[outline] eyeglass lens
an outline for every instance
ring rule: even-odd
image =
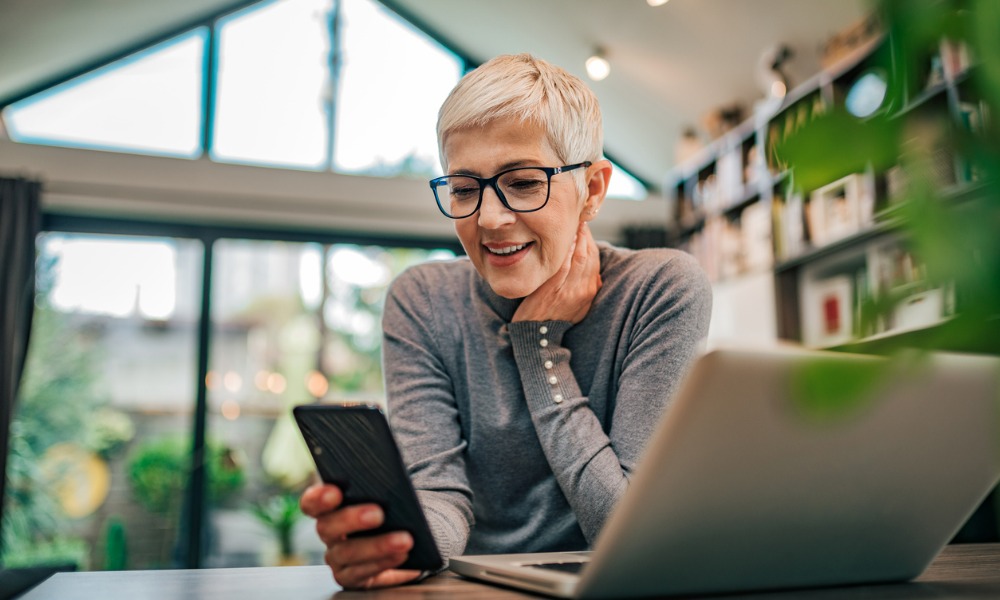
[[[522,168],[503,173],[496,183],[508,206],[515,211],[530,211],[538,209],[545,204],[549,191],[549,177],[544,170],[533,168]],[[480,197],[480,181],[471,177],[453,175],[442,178],[446,181],[434,188],[440,203],[451,217],[459,218],[470,215],[476,210]]]

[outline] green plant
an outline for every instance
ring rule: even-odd
[[[177,434],[145,441],[132,452],[127,465],[128,478],[137,501],[151,512],[164,515],[176,515],[180,508],[191,465],[191,450],[189,438]],[[220,502],[241,488],[245,481],[245,473],[240,461],[235,459],[233,450],[215,442],[208,442],[205,455],[206,479],[210,501]]]
[[[110,518],[107,523],[105,533],[105,564],[104,566],[106,570],[123,570],[127,569],[127,543],[124,524],[117,518]]]
[[[294,527],[302,515],[299,506],[298,495],[294,493],[283,493],[263,500],[252,505],[251,511],[259,520],[270,528],[277,536],[282,557],[288,557],[294,555],[293,539]]]
[[[92,426],[89,432],[87,446],[106,460],[116,453],[135,436],[135,427],[130,417],[125,412],[108,407],[102,407],[94,413]]]
[[[8,480],[4,501],[3,550],[2,562],[9,566],[21,566],[44,561],[73,562],[82,568],[86,563],[87,549],[84,541],[67,534],[73,522],[63,512],[51,485],[46,485],[41,466],[44,454],[55,444],[71,442],[86,448],[93,416],[107,401],[98,391],[100,382],[99,355],[85,337],[72,332],[65,315],[52,308],[48,302],[57,260],[44,254],[39,255],[37,271],[38,290],[29,351],[15,411],[10,425],[6,473]]]
[[[5,548],[4,561],[4,567],[9,568],[30,567],[42,565],[75,565],[78,570],[86,570],[89,566],[88,558],[90,550],[87,543],[78,537],[61,535],[36,541],[27,541],[22,538],[17,538],[11,548]]]

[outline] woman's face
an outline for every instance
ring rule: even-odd
[[[455,221],[456,232],[467,254],[479,273],[498,295],[508,298],[521,298],[529,295],[555,274],[564,263],[572,247],[581,218],[585,197],[578,191],[572,172],[552,176],[549,201],[541,210],[528,213],[518,213],[508,210],[489,186],[484,190],[480,210],[471,216]],[[543,128],[537,125],[506,119],[492,122],[483,128],[463,129],[451,132],[445,139],[444,148],[448,174],[467,174],[488,178],[506,169],[531,166],[558,167],[564,165],[548,142]]]

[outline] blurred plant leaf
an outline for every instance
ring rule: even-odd
[[[888,371],[884,362],[875,360],[868,362],[853,362],[849,363],[819,360],[804,362],[792,375],[790,384],[794,406],[800,414],[816,422],[827,422],[838,421],[857,414],[869,406],[875,396],[874,392]]]
[[[881,117],[861,120],[840,109],[835,109],[821,115],[776,145],[775,154],[780,160],[794,167],[794,179],[796,187],[804,191],[810,191],[853,173],[863,172],[870,166],[876,169],[885,169],[898,161],[901,131],[901,121]]]
[[[1000,36],[997,31],[1000,26],[1000,3],[995,0],[970,0],[967,13],[970,32],[969,40],[978,54],[979,64],[978,80],[981,92],[993,108],[1000,107]],[[1000,116],[994,113],[994,120]]]

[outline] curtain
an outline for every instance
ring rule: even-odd
[[[20,178],[0,178],[0,504],[5,497],[6,471],[9,429],[14,403],[26,357],[33,313],[35,289],[35,240],[41,228],[40,183]]]

